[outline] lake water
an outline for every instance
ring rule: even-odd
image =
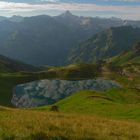
[[[22,108],[27,108],[39,106],[44,105],[49,105],[54,103],[64,98],[73,94],[78,91],[83,90],[93,90],[102,91],[114,88],[119,88],[120,86],[119,84],[113,81],[109,80],[100,79],[97,79],[93,80],[86,80],[76,81],[58,80],[45,80],[35,81],[28,83],[17,85],[14,90],[13,97],[11,101],[14,106]]]

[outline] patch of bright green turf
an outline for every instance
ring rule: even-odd
[[[81,91],[76,93],[71,96],[64,99],[55,104],[56,105],[58,106],[61,111],[66,112],[73,112],[87,114],[95,114],[106,117],[122,119],[131,119],[140,120],[140,93],[138,96],[138,92],[134,90],[124,89],[113,89],[111,90],[106,92],[98,93],[100,92],[90,91]],[[48,107],[40,107],[39,109],[41,110],[51,108],[47,106]],[[128,93],[128,97],[127,95]]]

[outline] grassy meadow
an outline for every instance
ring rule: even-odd
[[[28,110],[11,109],[0,107],[0,139],[3,140],[139,140],[140,138],[140,122],[131,121],[123,120],[115,120],[104,118],[94,115],[87,115],[74,113],[68,114],[70,113],[65,113],[44,111]]]
[[[119,89],[115,89],[106,92],[98,93],[100,92],[90,91],[82,91],[78,92],[73,95],[62,100],[56,103],[55,105],[58,106],[61,112],[70,113],[90,114],[89,115],[95,114],[102,117],[112,118],[116,119],[120,119],[135,120],[140,121],[140,96],[137,91],[135,91],[123,89],[117,90]],[[39,107],[38,110],[48,110],[52,107],[50,106],[42,106],[44,107]],[[128,93],[128,98],[127,96]]]
[[[114,89],[104,92],[100,92],[88,90],[76,92],[75,94],[60,101],[51,106],[45,106],[32,109],[17,109],[2,107],[0,107],[0,140],[140,140],[140,92],[139,85],[140,81],[139,68],[132,66],[131,72],[128,66],[124,67],[125,72],[125,76],[120,75],[118,72],[110,70],[107,65],[103,67],[103,72],[98,76],[107,79],[115,80],[120,83],[122,87],[119,89]],[[28,72],[4,73],[0,73],[0,105],[12,107],[11,104],[11,98],[14,86],[18,84],[23,83],[30,81],[47,78],[54,78],[66,79],[71,77],[75,77],[77,71],[80,75],[79,76],[83,75],[85,76],[88,70],[81,71],[79,72],[78,68],[73,65],[69,67],[59,68],[52,68],[47,71],[34,73]],[[55,105],[59,108],[59,112],[54,112],[50,111],[50,108]],[[87,77],[81,77],[84,79]]]

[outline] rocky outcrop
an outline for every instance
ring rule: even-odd
[[[99,79],[95,80],[89,80],[75,81],[57,80],[44,80],[36,81],[19,85],[18,85],[15,87],[13,97],[11,103],[17,107],[24,108],[37,107],[35,106],[47,105],[52,104],[68,96],[69,96],[75,92],[78,91],[85,89],[89,89],[101,91],[107,90],[111,88],[115,88],[120,87],[116,82],[108,80]]]

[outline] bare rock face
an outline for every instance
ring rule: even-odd
[[[11,101],[14,106],[21,108],[26,108],[35,107],[43,105],[49,105],[54,103],[66,97],[71,95],[75,92],[85,89],[89,89],[93,90],[102,91],[107,90],[113,88],[119,88],[120,86],[120,85],[113,81],[109,80],[98,79],[96,80],[89,80],[75,81],[57,80],[44,80],[36,81],[19,85],[16,86],[14,90],[13,97]]]

